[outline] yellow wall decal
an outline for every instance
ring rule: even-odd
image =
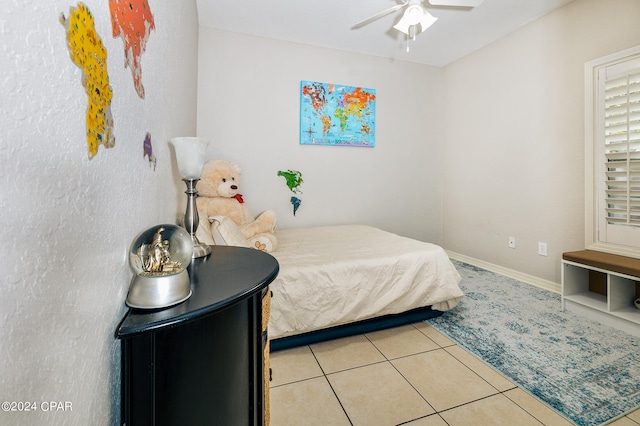
[[[66,29],[67,46],[72,60],[83,72],[82,83],[88,98],[88,104],[86,112],[86,130],[89,160],[97,154],[100,143],[107,148],[115,146],[115,139],[113,135],[113,119],[110,108],[112,96],[107,67],[107,51],[95,30],[94,20],[88,8],[83,3],[79,3],[77,8],[70,8],[70,14],[68,19],[62,14],[59,19]]]

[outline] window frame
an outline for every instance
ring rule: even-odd
[[[600,187],[600,175],[601,165],[599,164],[600,140],[598,133],[603,127],[599,121],[598,108],[599,97],[598,92],[598,75],[601,69],[624,62],[640,58],[640,46],[636,46],[629,49],[611,54],[585,63],[584,73],[585,81],[585,221],[585,247],[588,249],[637,258],[640,258],[640,246],[635,247],[607,242],[599,240],[600,212],[598,191]]]

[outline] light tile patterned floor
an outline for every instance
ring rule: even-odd
[[[425,323],[420,323],[271,353],[272,380],[270,389],[271,401],[271,426],[304,425],[337,426],[341,425],[388,426],[404,424],[408,426],[527,425],[567,426],[572,424]],[[614,426],[640,426],[640,409],[610,424]]]

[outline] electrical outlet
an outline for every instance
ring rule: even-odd
[[[516,248],[516,244],[515,237],[509,237],[508,240],[508,247],[511,248],[515,249]]]
[[[538,254],[542,256],[547,256],[547,243],[543,242],[539,242],[538,245]]]

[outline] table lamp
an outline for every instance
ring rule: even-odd
[[[193,243],[193,251],[192,258],[197,258],[206,256],[211,253],[211,247],[200,242],[195,235],[199,222],[199,217],[196,203],[197,193],[196,186],[201,176],[204,165],[206,148],[209,142],[207,139],[198,137],[175,137],[170,140],[170,144],[174,146],[178,168],[181,176],[187,187],[186,193],[188,198],[184,220],[184,227],[190,235]]]

